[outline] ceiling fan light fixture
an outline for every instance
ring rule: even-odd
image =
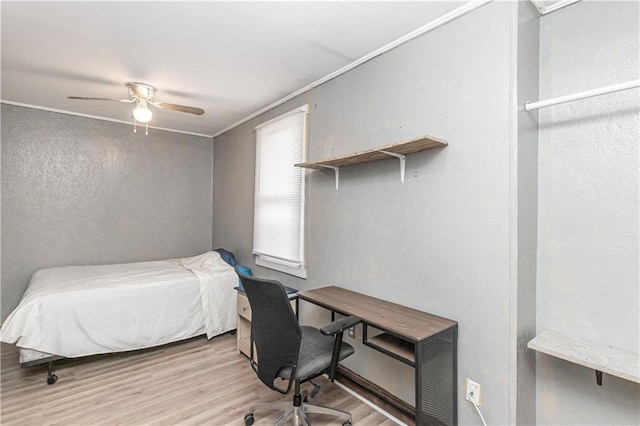
[[[152,119],[153,115],[149,107],[150,104],[157,108],[182,112],[197,115],[202,115],[206,112],[200,108],[157,101],[153,101],[156,89],[154,87],[144,83],[129,82],[125,85],[128,87],[129,95],[129,99],[100,98],[94,97],[67,96],[68,99],[79,100],[106,101],[114,101],[128,103],[135,103],[136,105],[132,113],[134,121],[134,134],[137,130],[137,123],[145,123],[145,134],[148,134],[148,124]]]
[[[138,104],[134,110],[133,111],[133,116],[136,121],[143,123],[148,123],[152,118],[152,111],[148,109],[147,105],[143,104]]]

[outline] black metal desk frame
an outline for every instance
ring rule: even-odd
[[[362,319],[363,329],[362,340],[363,344],[415,368],[415,419],[417,425],[447,425],[454,426],[458,424],[457,406],[458,402],[457,389],[457,322],[448,320],[360,294],[336,287],[326,287],[330,291],[342,291],[339,304],[328,303],[315,296],[325,289],[305,291],[298,294],[299,298],[322,307],[331,311],[332,319],[336,318],[335,313],[346,316],[355,315]],[[426,320],[434,318],[444,323],[436,332],[416,338],[403,334],[403,324],[398,324],[398,327],[382,325],[376,317],[390,317],[399,310],[407,311],[419,320],[423,315]],[[404,345],[413,345],[413,360],[377,344],[369,338],[369,327],[380,331]],[[386,312],[369,315],[360,308],[361,303],[354,303],[352,307],[347,301],[349,296],[362,297],[388,308]]]

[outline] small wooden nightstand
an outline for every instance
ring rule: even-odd
[[[246,295],[241,288],[237,287],[237,349],[238,353],[242,353],[248,357],[250,356],[251,317],[251,308]],[[292,308],[297,316],[298,310],[298,305],[297,290],[287,287],[285,287],[289,296]]]

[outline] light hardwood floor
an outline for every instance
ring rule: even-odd
[[[55,385],[46,385],[46,365],[23,368],[18,365],[18,353],[14,346],[3,343],[0,347],[1,356],[0,375],[1,394],[0,425],[167,425],[186,424],[209,425],[244,425],[243,418],[251,404],[258,401],[290,401],[292,395],[282,395],[270,390],[259,381],[250,366],[246,357],[236,353],[236,337],[226,333],[211,340],[200,337],[154,349],[125,353],[54,362],[54,371],[60,377]],[[332,383],[326,383],[313,402],[351,412],[355,424],[388,426],[396,424]],[[255,411],[256,426],[272,424],[282,414],[274,411]],[[315,425],[333,425],[342,423],[333,417],[310,414],[310,421]]]

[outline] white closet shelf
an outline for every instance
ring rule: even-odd
[[[395,157],[400,160],[400,164],[401,182],[404,182],[404,170],[406,155],[438,147],[445,147],[449,143],[434,137],[425,135],[411,140],[396,143],[373,149],[353,153],[341,156],[315,161],[295,164],[296,167],[315,169],[330,169],[334,170],[336,179],[336,190],[338,189],[339,175],[339,168],[352,165],[378,161]]]
[[[602,385],[602,372],[640,384],[640,354],[564,334],[550,330],[545,330],[528,343],[528,348],[580,365],[594,369],[598,385]]]

